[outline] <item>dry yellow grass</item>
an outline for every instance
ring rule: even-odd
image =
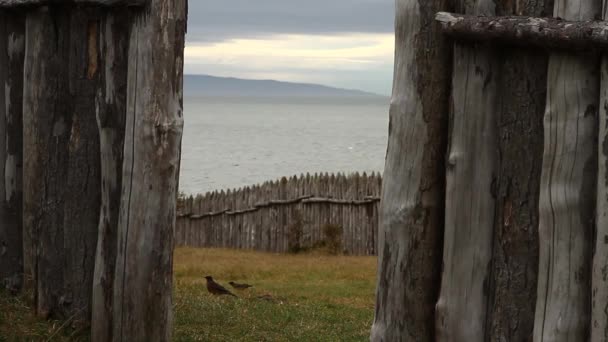
[[[369,332],[373,317],[374,293],[377,262],[375,257],[330,256],[319,253],[290,255],[219,249],[204,249],[180,248],[175,251],[174,260],[175,289],[174,298],[175,312],[174,341],[363,341],[368,340]],[[57,334],[61,322],[43,322],[35,318],[21,300],[0,294],[0,321],[0,341],[32,340],[43,341],[53,335],[59,341],[73,340],[69,337],[73,332],[66,329]],[[228,281],[253,283],[254,288],[242,292],[234,291],[241,298],[223,297],[213,297],[206,290],[204,277],[211,274],[216,280],[230,289]],[[256,296],[269,294],[275,301],[260,300]]]
[[[331,256],[318,253],[291,255],[217,249],[197,249],[184,248],[176,250],[174,264],[176,287],[176,314],[175,337],[176,341],[367,341],[373,315],[377,259],[373,257]],[[220,283],[227,286],[229,281],[246,282],[254,285],[253,289],[238,293],[240,300],[229,297],[214,298],[206,292],[204,279],[205,275],[211,275]],[[277,301],[271,302],[258,299],[257,295],[270,294]]]
[[[332,256],[312,253],[294,255],[265,253],[222,249],[194,249],[185,248],[176,250],[174,258],[174,272],[178,288],[184,284],[205,284],[204,275],[211,275],[217,280],[226,283],[231,280],[255,284],[255,291],[276,293],[290,298],[311,299],[332,303],[346,303],[363,308],[374,308],[374,290],[377,262],[375,257]]]

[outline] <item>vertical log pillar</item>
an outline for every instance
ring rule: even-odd
[[[26,24],[26,53],[24,71],[24,172],[24,245],[34,251],[33,256],[26,259],[26,271],[32,272],[35,284],[34,291],[37,311],[40,315],[71,319],[73,324],[86,324],[90,320],[91,296],[100,205],[100,172],[99,139],[95,117],[95,99],[99,78],[99,8],[70,8],[54,5],[28,10]]]
[[[441,247],[444,205],[444,184],[445,180],[444,159],[446,148],[447,120],[447,105],[449,90],[450,58],[451,52],[447,43],[433,22],[434,14],[447,6],[448,1],[440,0],[425,1],[411,0],[397,0],[396,5],[396,48],[395,75],[390,110],[389,139],[387,152],[378,237],[379,258],[375,316],[371,332],[371,341],[411,340],[416,341],[432,341],[434,335],[433,320],[440,276]]]
[[[114,290],[114,341],[171,341],[172,319],[172,273],[173,235],[176,217],[177,186],[183,121],[182,112],[183,54],[186,23],[186,0],[152,0],[132,17],[133,23],[130,37],[127,97],[126,129],[121,207],[118,226],[118,246]]]
[[[117,233],[121,199],[126,106],[130,17],[128,9],[106,10],[100,26],[100,86],[97,93],[96,110],[100,139],[101,167],[101,210],[99,219],[98,238],[92,295],[92,341],[112,341],[113,317],[113,289],[116,260],[118,231]],[[182,221],[189,220],[185,217]]]
[[[502,61],[499,73],[499,104],[497,108],[499,161],[492,270],[488,317],[489,341],[530,341],[533,332],[538,270],[538,206],[543,148],[543,117],[546,96],[548,55],[544,51],[495,46]],[[552,1],[538,0],[523,0],[511,1],[498,1],[497,15],[519,15],[540,16],[551,11]]]
[[[22,204],[22,123],[24,40],[24,16],[20,13],[6,10],[0,13],[0,83],[0,107],[0,285],[4,284],[11,291],[18,291],[23,282]]]
[[[598,169],[596,226],[597,230],[593,260],[591,301],[592,305],[591,330],[591,341],[608,342],[608,55],[603,55],[601,63],[601,73],[599,121],[598,158]],[[608,1],[603,0],[603,20],[608,20]]]
[[[588,338],[590,317],[590,265],[595,216],[594,216],[597,176],[597,122],[599,90],[598,59],[592,55],[577,56],[564,53],[553,53],[549,60],[547,100],[544,122],[545,137],[539,209],[539,235],[540,239],[539,272],[534,332],[534,341],[584,341]],[[553,15],[568,20],[592,20],[600,11],[600,2],[596,0],[569,1],[556,0]]]
[[[91,300],[94,269],[97,243],[101,190],[99,134],[95,114],[95,99],[99,87],[100,73],[99,35],[101,16],[100,10],[92,7],[86,8],[73,7],[70,11],[69,23],[70,27],[69,38],[69,96],[71,123],[68,151],[67,180],[64,204],[64,236],[63,245],[65,249],[64,276],[64,294],[66,303],[65,314],[79,324],[88,324],[91,316]]]
[[[34,284],[34,298],[37,314],[44,316],[60,316],[63,305],[68,305],[63,290],[64,254],[66,250],[64,243],[64,204],[67,176],[71,120],[68,95],[68,62],[69,12],[62,7],[58,12],[46,7],[41,7],[28,12],[26,22],[26,47],[24,75],[23,135],[24,145],[24,198],[24,249],[33,251],[26,261],[26,276],[32,276]]]
[[[486,316],[488,300],[488,283],[490,278],[495,202],[495,191],[497,148],[496,129],[497,64],[496,57],[489,48],[480,46],[467,46],[456,43],[455,47],[452,85],[453,91],[451,133],[447,164],[446,204],[443,267],[440,297],[437,304],[437,341],[470,342],[486,341]],[[456,12],[479,15],[495,15],[495,5],[493,0],[480,0],[475,2],[459,1]]]

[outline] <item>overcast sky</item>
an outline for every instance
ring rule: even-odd
[[[392,82],[394,39],[394,0],[189,0],[189,18],[185,64],[186,74],[205,74],[255,79],[273,79],[287,81],[317,83],[346,88],[354,88],[389,95]]]

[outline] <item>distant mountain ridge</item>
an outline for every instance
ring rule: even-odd
[[[184,96],[233,96],[256,97],[382,97],[380,95],[363,91],[337,88],[315,84],[286,82],[271,80],[256,80],[233,78],[218,77],[206,75],[184,75]]]

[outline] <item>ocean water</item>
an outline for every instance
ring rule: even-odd
[[[219,189],[237,188],[287,176],[319,172],[381,172],[384,167],[388,130],[388,116],[389,98],[219,98],[189,97],[184,99],[184,128],[180,182],[180,191],[191,195]]]

